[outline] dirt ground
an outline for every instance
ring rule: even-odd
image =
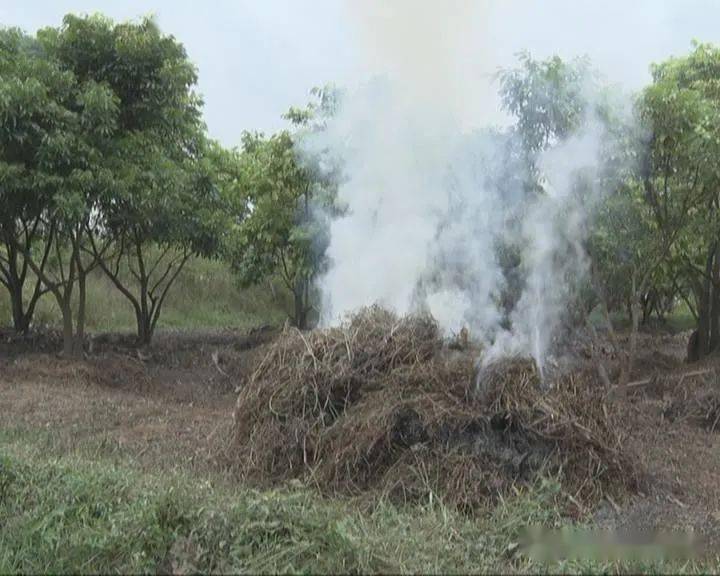
[[[684,362],[688,334],[669,335],[663,334],[641,334],[638,345],[640,351],[627,398],[623,398],[624,424],[629,446],[639,458],[647,474],[646,490],[634,496],[621,507],[614,503],[606,503],[594,516],[601,526],[619,526],[637,531],[680,531],[697,533],[709,548],[720,544],[720,430],[712,431],[685,420],[674,421],[667,416],[668,408],[678,393],[678,386],[683,385],[692,393],[693,389],[709,381],[715,386],[720,386],[716,376],[720,363],[716,357],[690,366]]]
[[[249,335],[229,332],[160,335],[149,350],[137,351],[128,337],[108,336],[93,341],[93,352],[81,361],[65,360],[48,351],[52,346],[52,338],[0,339],[0,429],[7,432],[48,432],[47,441],[59,452],[95,448],[101,453],[128,457],[147,470],[179,467],[197,472],[216,471],[223,469],[222,459],[238,388],[252,370],[270,333],[261,331]]]
[[[269,330],[246,335],[230,332],[196,333],[190,335],[162,334],[150,349],[138,353],[124,337],[109,336],[94,340],[91,353],[83,361],[65,361],[49,351],[53,343],[39,338],[21,342],[0,334],[0,429],[6,433],[45,433],[49,447],[59,453],[80,449],[129,458],[144,470],[181,468],[201,473],[222,471],[237,391],[263,354],[265,344],[274,336]],[[646,490],[624,502],[607,502],[593,515],[598,525],[661,530],[679,529],[699,531],[715,544],[720,541],[720,430],[711,431],[686,421],[672,421],[665,416],[674,391],[665,384],[667,375],[691,374],[683,380],[706,378],[720,366],[716,358],[691,367],[683,363],[687,335],[641,334],[638,348],[641,352],[634,371],[632,392],[618,401],[623,403],[628,443],[640,459],[647,473]]]

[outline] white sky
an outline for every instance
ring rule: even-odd
[[[453,43],[462,47],[463,75],[489,74],[501,66],[512,65],[514,53],[525,48],[538,58],[555,53],[568,57],[587,53],[610,79],[635,89],[648,80],[648,63],[688,51],[692,39],[720,42],[720,0],[410,0],[221,0],[200,2],[185,0],[0,0],[0,24],[20,27],[32,33],[39,27],[59,24],[64,14],[102,12],[118,20],[154,13],[163,31],[177,36],[199,68],[199,88],[205,100],[205,117],[211,134],[227,145],[239,144],[242,129],[274,130],[283,126],[281,115],[289,106],[305,104],[311,87],[330,82],[353,86],[374,74],[388,69],[385,55],[374,40],[375,26],[389,4],[400,8],[391,15],[390,28],[413,28],[415,9],[420,3],[431,6],[430,29],[426,20],[421,29],[427,38],[424,52],[433,47],[432,19],[448,19],[437,28],[451,34],[458,17],[452,13],[458,3],[474,5],[467,18],[476,19],[461,26]],[[487,87],[484,94],[469,89],[468,94],[481,100],[486,111],[483,120],[497,118],[497,103]]]

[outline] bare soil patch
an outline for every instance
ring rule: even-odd
[[[198,471],[223,469],[222,457],[230,426],[237,388],[252,371],[267,334],[238,335],[233,333],[195,334],[185,335],[162,334],[150,349],[138,350],[128,336],[109,336],[98,339],[92,354],[81,360],[67,360],[42,350],[52,348],[53,336],[21,338],[5,342],[4,355],[0,355],[0,426],[5,431],[37,431],[46,433],[53,449],[68,451],[96,447],[102,454],[117,453],[132,458],[145,468],[181,467]]]
[[[628,445],[638,457],[638,463],[646,471],[648,480],[643,489],[620,507],[607,503],[597,511],[596,520],[603,526],[618,526],[638,531],[676,531],[691,532],[700,536],[708,551],[716,551],[720,540],[720,433],[712,428],[712,402],[718,389],[720,364],[717,358],[710,358],[699,364],[687,365],[682,361],[678,343],[670,340],[647,341],[643,355],[647,358],[646,371],[636,374],[638,385],[621,401],[622,425],[627,434]],[[676,357],[675,365],[650,362],[655,353],[661,359]]]

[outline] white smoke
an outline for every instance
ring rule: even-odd
[[[539,167],[546,180],[545,192],[531,204],[523,204],[523,192],[506,181],[502,138],[470,129],[473,122],[489,123],[499,117],[486,95],[494,89],[486,72],[492,66],[485,60],[473,65],[478,41],[466,46],[464,41],[477,33],[473,23],[482,22],[483,3],[460,0],[433,2],[402,1],[356,5],[371,58],[383,74],[346,95],[339,110],[319,139],[342,158],[345,178],[337,197],[347,212],[330,223],[329,269],[320,281],[323,323],[334,323],[353,310],[376,303],[402,314],[427,309],[449,334],[468,326],[472,336],[487,343],[486,361],[512,354],[532,355],[542,367],[576,282],[586,273],[587,264],[582,247],[585,232],[587,203],[574,194],[576,175],[596,170],[603,133],[591,117],[581,131],[539,158]],[[500,298],[506,283],[497,255],[497,242],[508,240],[509,234],[519,234],[526,283],[511,313],[509,329],[503,322],[506,315]]]
[[[443,214],[447,213],[448,199],[439,192],[450,155],[446,143],[453,133],[441,126],[422,125],[397,99],[391,85],[383,80],[364,85],[354,96],[348,98],[324,135],[335,149],[342,147],[344,173],[347,181],[339,190],[338,201],[349,208],[348,214],[332,223],[328,253],[332,266],[322,283],[323,291],[328,297],[325,313],[332,317],[377,302],[402,314],[411,311],[416,285],[426,269],[432,243]]]
[[[550,349],[553,337],[574,296],[573,290],[588,272],[589,265],[583,246],[590,212],[604,192],[595,187],[602,150],[602,143],[609,140],[602,125],[590,115],[578,133],[540,155],[539,168],[544,177],[544,193],[529,206],[522,221],[523,259],[527,274],[526,285],[511,317],[512,328],[500,332],[485,355],[485,363],[504,356],[529,355],[534,357],[541,371]],[[580,177],[590,189],[585,189],[583,195],[577,195],[577,182]]]
[[[467,325],[472,326],[477,334],[494,332],[502,316],[493,298],[500,291],[503,278],[495,259],[494,244],[504,225],[504,206],[508,199],[500,198],[496,187],[486,186],[487,175],[482,172],[483,160],[493,151],[491,142],[465,135],[448,118],[418,117],[406,108],[388,80],[378,80],[363,87],[345,103],[322,137],[336,150],[342,150],[346,182],[339,188],[338,201],[348,208],[347,214],[333,221],[330,228],[330,244],[327,252],[331,267],[320,283],[325,299],[323,309],[325,321],[332,323],[351,310],[377,303],[403,314],[426,307],[445,329],[452,333]]]

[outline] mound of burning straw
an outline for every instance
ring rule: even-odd
[[[477,376],[473,355],[449,350],[432,319],[416,316],[400,318],[374,306],[353,316],[341,327],[304,333],[289,328],[278,338],[239,395],[234,417],[233,459],[245,480],[260,486],[296,479],[315,485],[324,492],[350,494],[379,490],[396,500],[409,501],[427,498],[431,492],[465,510],[473,510],[520,482],[530,482],[539,473],[559,473],[565,488],[576,503],[591,503],[606,494],[617,494],[635,486],[638,476],[631,457],[625,453],[610,410],[605,403],[601,386],[589,372],[561,378],[549,392],[543,392],[533,361],[509,360],[493,365]]]

